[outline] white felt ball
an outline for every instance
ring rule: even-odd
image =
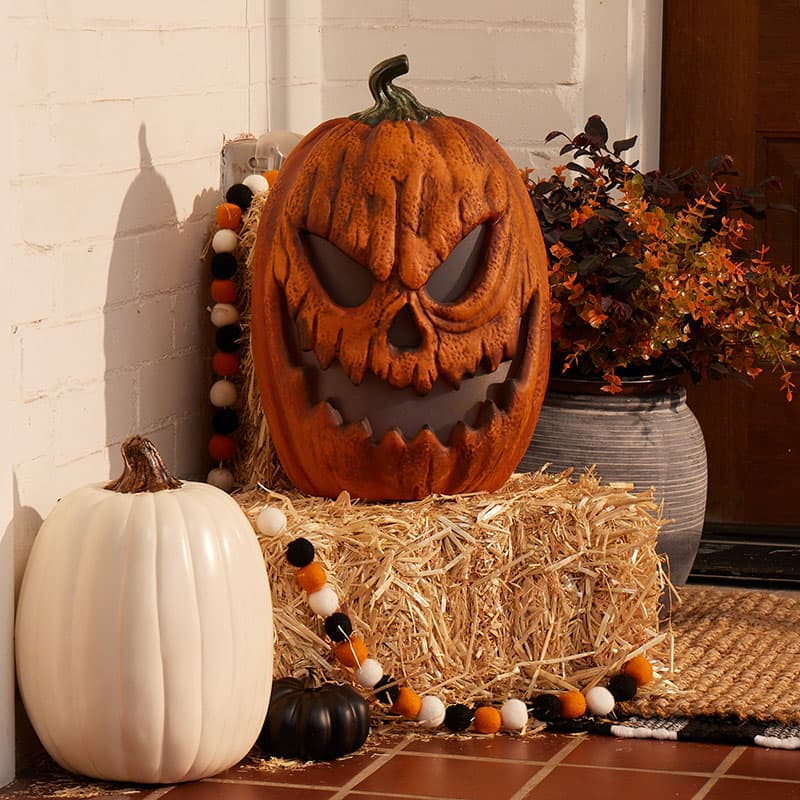
[[[587,709],[590,714],[598,716],[605,716],[611,713],[614,707],[615,701],[614,697],[608,689],[600,686],[595,686],[586,691],[585,694]]]
[[[246,177],[242,182],[245,185],[256,195],[265,191],[269,188],[269,184],[266,178],[260,174],[255,173]]]
[[[207,483],[226,492],[230,492],[234,484],[234,477],[229,469],[218,467],[209,471],[207,478]]]
[[[271,536],[279,534],[286,528],[287,522],[286,516],[282,510],[273,506],[266,506],[259,514],[256,521],[256,526],[259,532],[267,536]]]
[[[209,394],[209,398],[212,405],[216,407],[223,408],[233,405],[236,401],[237,397],[237,391],[235,385],[231,382],[223,379],[215,382],[211,387]]]
[[[312,611],[316,614],[323,617],[327,617],[333,614],[339,608],[339,599],[334,590],[325,584],[324,586],[315,592],[309,594],[307,600]]]
[[[235,251],[238,243],[238,236],[233,230],[227,229],[221,229],[216,232],[212,238],[211,244],[212,250],[216,253],[231,253]]]
[[[383,669],[381,664],[373,658],[366,658],[354,672],[354,678],[359,685],[366,688],[373,688],[383,676]]]
[[[500,713],[502,725],[505,729],[510,730],[519,731],[523,729],[527,723],[528,717],[528,710],[526,705],[522,700],[514,698],[508,698],[502,705],[500,709]]]
[[[234,305],[226,303],[217,303],[212,308],[210,314],[211,323],[216,327],[222,327],[228,325],[235,324],[239,319],[239,313]]]
[[[442,700],[437,697],[430,695],[426,695],[421,698],[421,703],[419,712],[415,720],[426,728],[435,728],[441,725],[444,721],[446,709]]]

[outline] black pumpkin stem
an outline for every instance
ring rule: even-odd
[[[170,474],[157,450],[150,440],[140,435],[133,435],[122,442],[121,449],[124,465],[123,473],[115,480],[105,485],[105,489],[122,493],[156,492],[169,489],[175,489],[182,486],[182,482]]]
[[[409,90],[393,85],[392,80],[409,72],[409,63],[407,55],[401,54],[380,62],[371,70],[369,78],[369,88],[375,102],[369,109],[353,114],[349,118],[374,126],[383,121],[409,121],[424,122],[435,116],[445,116],[442,112],[422,105]]]

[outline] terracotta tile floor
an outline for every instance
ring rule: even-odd
[[[800,751],[780,751],[761,748],[642,740],[624,740],[595,736],[564,736],[548,734],[523,739],[506,736],[462,738],[440,736],[426,740],[404,736],[381,736],[356,755],[330,763],[278,766],[251,756],[236,767],[216,777],[173,787],[127,787],[88,783],[66,778],[64,773],[52,772],[52,778],[23,778],[0,792],[3,800],[41,800],[48,797],[135,800],[281,800],[377,800],[381,798],[418,799],[508,800],[581,798],[600,800],[639,797],[649,800],[800,800]]]

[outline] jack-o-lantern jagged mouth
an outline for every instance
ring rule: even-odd
[[[413,387],[397,389],[368,369],[358,386],[352,382],[336,358],[323,370],[313,350],[294,349],[297,367],[303,370],[309,409],[324,403],[332,428],[349,429],[357,425],[364,438],[378,445],[389,431],[398,431],[406,442],[412,442],[422,430],[430,430],[444,446],[449,445],[455,431],[465,426],[469,429],[478,430],[487,426],[498,416],[506,415],[515,407],[519,385],[528,357],[529,309],[520,320],[518,344],[513,358],[502,361],[494,371],[482,365],[474,375],[463,378],[456,388],[439,377],[428,392],[421,394]],[[285,331],[295,328],[291,325],[283,327]]]

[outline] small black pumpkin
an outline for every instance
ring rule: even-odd
[[[331,682],[319,683],[315,673],[309,670],[305,678],[281,678],[273,681],[270,701],[266,719],[257,741],[259,747],[267,754],[278,757],[303,760],[332,760],[357,750],[366,740],[370,727],[370,711],[366,700],[350,686]]]

